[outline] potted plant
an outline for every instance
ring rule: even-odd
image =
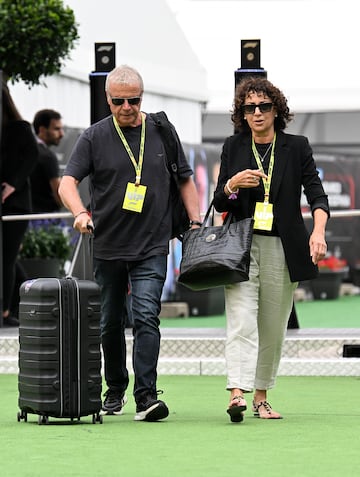
[[[22,243],[19,257],[22,265],[26,273],[29,278],[46,277],[57,277],[62,275],[65,261],[69,259],[71,248],[71,238],[69,228],[62,221],[56,220],[35,220],[30,222]]]
[[[338,298],[342,281],[345,277],[348,270],[347,261],[339,258],[334,255],[330,254],[328,256],[318,262],[319,274],[317,278],[310,281],[310,286],[314,299],[334,299]]]

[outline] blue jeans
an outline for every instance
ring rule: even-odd
[[[134,393],[135,399],[145,391],[156,395],[157,365],[160,347],[159,315],[161,308],[161,297],[167,269],[167,256],[154,256],[144,260],[129,262],[118,260],[106,260],[94,259],[94,266],[95,278],[101,289],[101,321],[100,325],[104,362],[105,379],[109,389],[125,392],[129,382],[128,371],[126,367],[126,345],[125,336],[126,314],[126,304],[125,300],[129,284],[131,292],[131,309],[133,324],[133,366],[135,378],[134,385]]]

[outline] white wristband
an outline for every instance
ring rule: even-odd
[[[230,195],[232,194],[236,194],[238,192],[239,188],[238,188],[235,190],[234,191],[232,190],[231,189],[229,185],[230,181],[230,179],[228,179],[227,183],[226,181],[226,186],[225,186],[227,189]]]

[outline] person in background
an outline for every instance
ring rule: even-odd
[[[60,113],[51,109],[44,109],[36,112],[33,122],[33,127],[37,138],[39,153],[38,163],[31,175],[32,209],[34,213],[55,212],[62,208],[62,203],[58,193],[58,189],[60,182],[59,164],[56,155],[50,148],[50,146],[57,146],[60,142],[64,135],[62,120]]]
[[[24,121],[14,103],[6,84],[2,83],[2,120],[1,143],[1,174],[2,196],[2,216],[27,214],[31,212],[30,175],[36,165],[38,157],[38,150],[30,123]],[[19,326],[19,320],[10,314],[10,307],[14,290],[16,261],[20,246],[29,222],[23,219],[18,221],[3,221],[2,225],[3,243],[2,257],[3,265],[3,326]]]
[[[61,209],[62,203],[58,194],[58,188],[60,181],[59,165],[56,155],[50,148],[51,145],[57,146],[60,142],[64,134],[62,121],[60,113],[51,109],[44,109],[36,112],[33,122],[33,126],[36,136],[39,154],[37,163],[30,177],[32,206],[32,212],[36,213],[57,212]],[[11,316],[18,317],[19,302],[20,298],[19,293],[19,285],[29,278],[25,270],[18,260],[16,263],[15,283],[10,310]],[[55,223],[59,219],[53,219]]]
[[[329,203],[317,171],[308,140],[302,136],[286,134],[284,130],[292,117],[283,93],[268,80],[260,77],[245,79],[237,85],[232,116],[236,133],[225,140],[222,151],[220,171],[214,197],[215,208],[220,212],[231,211],[238,220],[248,217],[254,217],[254,232],[251,250],[249,280],[225,287],[225,304],[227,324],[227,332],[225,353],[227,370],[227,388],[230,392],[230,401],[227,411],[232,422],[242,422],[247,405],[244,394],[254,391],[252,409],[255,416],[264,419],[281,419],[281,414],[272,409],[267,397],[267,391],[274,387],[289,319],[293,303],[293,296],[298,282],[315,278],[318,272],[317,264],[326,254],[325,229],[329,214]],[[309,204],[313,217],[313,228],[309,235],[301,213],[301,199],[302,189]]]
[[[171,227],[170,173],[168,169],[165,149],[158,129],[151,117],[140,110],[144,89],[142,77],[136,70],[123,64],[111,71],[106,78],[106,97],[112,114],[89,127],[79,138],[71,155],[60,184],[59,193],[64,204],[74,215],[74,227],[83,233],[87,233],[89,225],[94,227],[94,240],[93,245],[95,278],[101,289],[101,334],[104,359],[105,379],[108,387],[101,413],[120,415],[127,400],[125,393],[129,382],[128,371],[126,366],[125,317],[125,297],[130,285],[134,343],[133,341],[134,396],[136,404],[135,421],[156,421],[167,417],[169,412],[167,405],[158,399],[157,378],[157,365],[160,346],[159,315],[161,307],[161,296],[166,275]],[[177,164],[181,195],[191,221],[189,227],[198,227],[200,223],[199,202],[191,171],[174,128],[173,130],[178,142]],[[78,184],[89,175],[91,198],[91,219],[79,195]]]

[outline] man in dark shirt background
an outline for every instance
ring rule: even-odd
[[[60,177],[59,166],[56,154],[48,147],[52,145],[57,146],[60,142],[64,135],[62,120],[60,113],[51,109],[44,109],[36,112],[33,122],[34,129],[38,143],[39,155],[38,163],[31,176],[32,204],[33,213],[56,212],[63,206],[61,200],[58,194],[58,188],[60,181]]]

